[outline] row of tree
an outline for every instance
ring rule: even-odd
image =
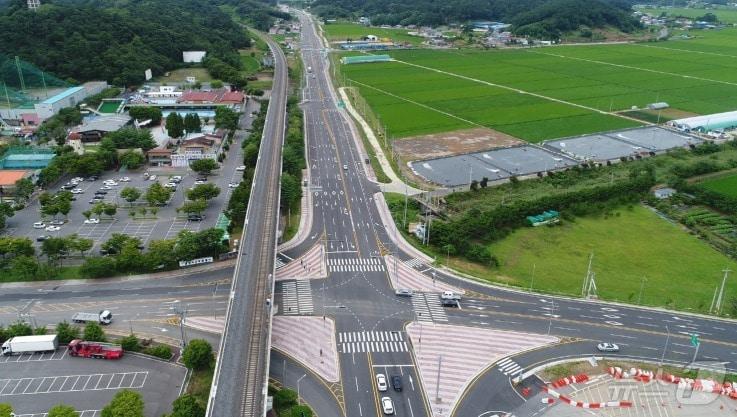
[[[298,98],[293,96],[288,100],[287,107],[288,118],[287,123],[287,128],[282,156],[283,160],[281,186],[281,202],[282,210],[286,210],[289,208],[298,209],[302,194],[301,182],[302,178],[302,171],[305,167],[305,163],[304,154],[305,148],[303,132],[303,114],[298,105]]]
[[[166,119],[166,126],[167,134],[172,138],[180,138],[186,133],[192,133],[201,132],[202,124],[199,115],[195,113],[187,113],[184,118],[176,112],[171,112]]]

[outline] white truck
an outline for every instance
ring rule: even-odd
[[[58,346],[58,338],[56,334],[51,335],[18,336],[9,339],[2,344],[2,354],[5,356],[16,354],[43,352],[51,352],[56,350]]]
[[[110,324],[112,321],[112,313],[108,310],[103,310],[98,313],[82,312],[75,313],[73,317],[72,316],[72,321],[76,323],[82,323],[95,322],[104,325]]]
[[[460,301],[462,297],[461,296],[460,294],[452,292],[453,291],[444,291],[441,296],[441,299],[447,300],[451,300]]]

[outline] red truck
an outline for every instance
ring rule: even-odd
[[[72,356],[78,356],[87,358],[106,359],[120,359],[123,355],[123,351],[122,347],[110,344],[97,342],[92,342],[75,339],[68,344],[68,353]]]

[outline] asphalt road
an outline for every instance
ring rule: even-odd
[[[274,265],[276,251],[281,169],[281,154],[285,130],[285,118],[287,95],[287,75],[286,60],[282,51],[271,39],[265,37],[274,58],[274,80],[244,227],[244,234],[240,248],[231,289],[225,329],[218,354],[218,360],[207,410],[208,417],[259,416],[265,414],[265,402],[268,374],[269,338]]]

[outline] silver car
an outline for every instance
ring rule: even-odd
[[[620,350],[618,345],[617,345],[613,343],[604,342],[597,345],[597,349],[601,352],[617,352]]]

